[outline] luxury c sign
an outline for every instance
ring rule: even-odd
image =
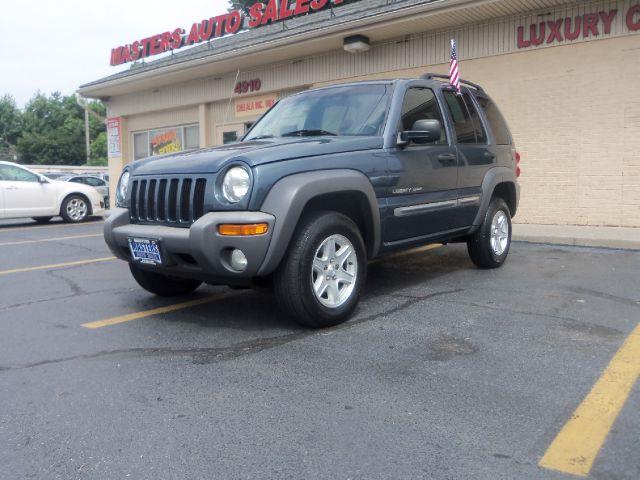
[[[626,20],[627,27],[632,31],[636,31],[640,30],[640,4],[632,6],[627,13]]]
[[[265,0],[264,3],[254,3],[245,15],[241,10],[232,10],[226,13],[194,23],[189,30],[188,35],[185,29],[179,28],[142,39],[112,49],[110,64],[115,66],[171,51],[203,42],[229,34],[236,34],[246,22],[246,28],[253,29],[293,17],[300,16],[342,4],[345,0]]]
[[[517,32],[517,47],[520,49],[537,46],[555,44],[582,39],[594,38],[611,34],[614,22],[619,13],[618,9],[612,9],[607,12],[603,11],[588,13],[579,16],[554,19],[531,24],[528,28],[519,25]],[[630,31],[640,31],[640,4],[629,7],[626,13],[626,25]]]

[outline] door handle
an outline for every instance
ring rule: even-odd
[[[18,187],[12,185],[10,186],[9,186],[5,189],[10,190],[18,190]]]
[[[446,164],[451,163],[456,161],[456,156],[452,154],[442,154],[437,156],[438,161],[442,164]]]

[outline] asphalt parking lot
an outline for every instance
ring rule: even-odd
[[[36,226],[29,221],[1,221],[0,225],[0,478],[75,479],[247,479],[251,478],[410,479],[574,478],[565,472],[573,468],[594,479],[640,479],[640,388],[634,377],[640,361],[638,322],[640,318],[640,252],[514,243],[508,265],[497,271],[474,270],[463,246],[453,245],[391,258],[370,265],[367,292],[353,321],[327,331],[304,331],[280,313],[271,298],[263,293],[204,286],[193,296],[174,300],[153,298],[134,283],[125,264],[113,260],[101,237],[102,221],[78,225]]]

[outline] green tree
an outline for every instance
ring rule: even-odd
[[[86,163],[84,121],[84,111],[77,103],[74,96],[63,96],[59,92],[55,92],[48,97],[39,92],[26,104],[22,119],[22,134],[16,145],[21,163],[60,165],[80,165]],[[100,134],[106,130],[103,123],[90,117],[89,131],[91,140],[95,141]],[[101,115],[105,114],[104,106],[99,102],[91,102],[89,108]],[[96,156],[95,161],[100,157]]]
[[[101,131],[95,138],[91,143],[91,156],[90,160],[87,164],[90,166],[107,166],[108,163],[107,158],[107,136],[105,131]]]
[[[0,99],[0,159],[13,160],[15,146],[21,135],[22,115],[20,111],[17,107],[14,99],[10,94],[5,94]]]
[[[243,12],[248,13],[250,7],[254,4],[259,2],[261,0],[230,0],[230,8],[245,11]],[[268,3],[268,0],[266,0],[261,3]]]

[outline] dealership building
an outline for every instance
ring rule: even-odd
[[[248,14],[214,17],[114,49],[111,53],[112,65],[137,60],[131,68],[79,87],[82,96],[102,99],[108,108],[109,168],[113,184],[125,164],[152,155],[235,142],[275,101],[294,93],[329,84],[372,79],[417,77],[427,72],[448,73],[451,39],[456,39],[462,77],[479,84],[497,101],[508,121],[522,159],[522,198],[517,220],[521,223],[623,226],[640,227],[640,4],[639,0],[575,1],[549,0],[364,0],[353,2],[310,0],[270,1]]]

